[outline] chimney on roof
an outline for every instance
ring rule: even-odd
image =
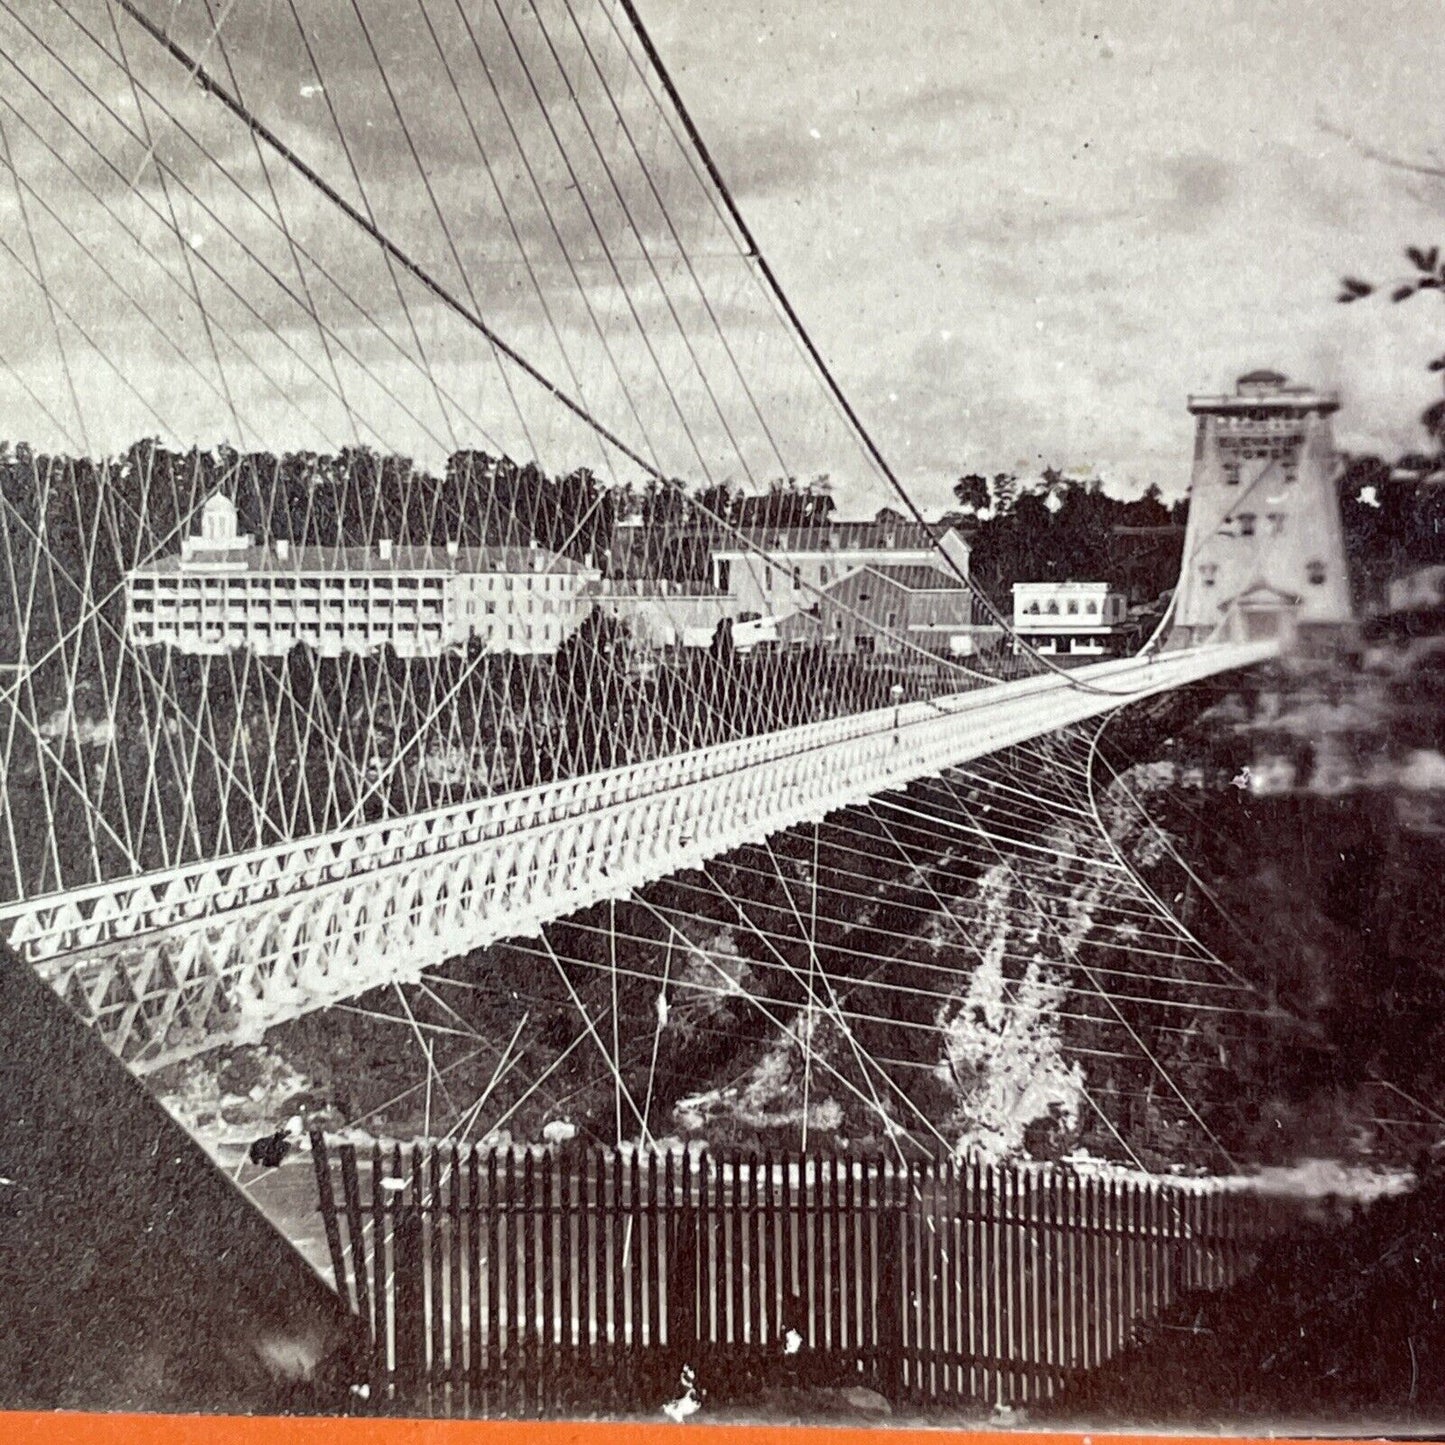
[[[290,544],[288,539],[282,538],[275,541],[275,553],[278,561],[284,562],[289,560],[289,550]]]
[[[392,540],[389,538],[381,538],[378,543],[378,552],[379,558],[383,561],[390,561],[392,558]]]

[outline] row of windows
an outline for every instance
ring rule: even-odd
[[[1242,512],[1224,517],[1220,531],[1225,535],[1248,537],[1256,535],[1257,525],[1261,520],[1259,515],[1252,512]],[[1271,512],[1264,515],[1262,521],[1268,529],[1267,535],[1278,536],[1283,534],[1287,518],[1285,513]],[[1232,527],[1237,529],[1231,533],[1228,529]]]
[[[827,587],[833,579],[832,568],[827,564],[821,564],[818,568],[818,586]],[[791,569],[791,590],[796,591],[803,590],[803,567],[794,565]],[[773,589],[773,567],[765,564],[764,571],[763,590],[770,593]],[[719,577],[720,584],[726,589],[725,573],[720,572]],[[781,569],[786,578],[789,569]]]
[[[439,622],[419,622],[376,623],[368,627],[355,624],[303,622],[298,625],[255,622],[242,627],[228,626],[213,622],[193,623],[162,618],[134,617],[130,624],[138,635],[166,634],[189,637],[252,636],[270,636],[274,632],[302,636],[326,635],[330,636],[405,633],[438,634],[442,628]]]
[[[1290,457],[1302,446],[1304,438],[1301,432],[1276,436],[1261,437],[1255,436],[1221,436],[1217,443],[1221,456],[1227,458],[1236,457],[1243,460],[1264,459],[1281,459]]]
[[[508,610],[518,614],[564,615],[575,614],[578,610],[576,599],[559,599],[555,600],[527,598],[515,604],[505,604]],[[465,615],[472,616],[495,613],[499,605],[497,601],[489,599],[481,602],[469,601],[465,604]]]
[[[245,628],[197,627],[133,618],[130,635],[139,643],[158,642],[241,645],[289,638],[304,643],[321,643],[331,640],[375,642],[418,640],[440,643],[444,632],[439,624],[384,624],[368,628],[334,625],[271,628],[265,624]],[[505,630],[506,641],[546,646],[562,643],[566,634],[561,627],[547,625],[533,629],[508,623]],[[501,628],[485,635],[501,639]]]
[[[527,576],[517,577],[508,574],[490,575],[465,574],[457,579],[456,586],[474,591],[485,590],[489,592],[499,590],[506,591],[521,590],[548,593],[569,591],[574,581],[572,577],[553,574],[544,575],[536,579]]]
[[[142,593],[133,595],[132,604],[137,610],[185,611],[190,613],[227,611],[241,614],[297,611],[314,615],[323,611],[329,615],[366,615],[421,610],[441,612],[444,599],[430,596],[411,596],[334,599],[235,595],[198,597],[187,595]]]
[[[1050,599],[1042,607],[1037,600],[1031,601],[1024,610],[1026,615],[1047,615],[1051,616],[1064,615],[1079,615],[1081,611],[1085,615],[1096,616],[1099,612],[1099,606],[1096,599],[1085,599],[1081,605],[1079,599],[1068,599],[1065,608],[1061,609],[1057,600]]]
[[[291,591],[340,593],[398,589],[412,591],[441,592],[445,586],[443,578],[372,576],[359,576],[335,578],[301,577],[264,573],[236,573],[222,576],[172,575],[164,576],[133,574],[129,579],[132,589],[138,591],[170,591],[217,593],[234,591],[249,592]]]
[[[402,606],[395,609],[372,609],[365,611],[314,608],[295,611],[286,608],[260,609],[154,606],[143,600],[137,600],[129,610],[134,617],[156,620],[167,625],[204,626],[234,625],[257,627],[274,625],[284,627],[323,625],[357,627],[400,625],[414,625],[418,620],[427,625],[441,625],[445,616],[440,608],[421,608]]]
[[[440,621],[429,620],[392,622],[373,620],[364,625],[354,621],[341,622],[295,621],[284,617],[273,622],[250,620],[242,626],[228,625],[218,620],[199,620],[147,615],[132,615],[130,626],[135,635],[142,638],[159,636],[209,639],[259,637],[286,634],[305,639],[321,636],[344,636],[353,637],[405,635],[439,636],[443,627]],[[536,637],[543,641],[561,640],[567,632],[560,624],[544,623],[536,626],[509,621],[506,625],[507,640]]]
[[[1306,575],[1309,583],[1316,586],[1323,585],[1327,577],[1327,570],[1324,563],[1318,560],[1312,560],[1306,564]],[[1217,582],[1218,566],[1213,563],[1204,563],[1198,568],[1203,586],[1213,587]]]
[[[1288,431],[1297,433],[1304,409],[1281,415],[1277,410],[1259,408],[1239,411],[1229,415],[1216,415],[1213,419],[1218,432],[1274,433]]]
[[[273,573],[239,573],[223,576],[164,576],[136,574],[129,579],[134,591],[171,591],[216,593],[290,591],[340,593],[390,592],[395,589],[441,593],[446,588],[446,579],[439,577],[416,577],[380,575],[362,575],[342,577],[299,577]],[[567,592],[575,579],[567,576],[547,575],[538,578],[504,575],[466,576],[456,584],[467,590],[488,592],[522,590],[547,594]]]
[[[816,585],[823,588],[853,571],[859,570],[859,566],[834,568],[831,564],[822,563],[816,567]],[[779,568],[785,587],[789,585],[793,591],[803,590],[805,573],[811,570],[800,565]],[[719,560],[716,573],[717,584],[721,590],[728,591],[732,565],[726,560]],[[774,567],[766,564],[762,568],[762,590],[771,593],[774,585]]]

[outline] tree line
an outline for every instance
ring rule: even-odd
[[[972,578],[1000,610],[1010,606],[1012,584],[1021,581],[1105,580],[1127,593],[1132,603],[1150,603],[1172,588],[1178,578],[1187,501],[1166,502],[1156,484],[1134,499],[1121,499],[1106,493],[1099,479],[1071,477],[1055,467],[1046,467],[1036,482],[1022,481],[1012,473],[965,474],[952,487],[958,509],[944,514],[938,525],[956,525],[970,538]]]
[[[477,450],[455,452],[438,477],[405,458],[352,447],[335,454],[175,450],[149,439],[102,461],[37,455],[24,445],[0,446],[0,488],[22,523],[38,524],[37,499],[47,495],[46,542],[53,556],[75,575],[89,570],[95,585],[114,585],[128,565],[175,551],[207,496],[224,491],[236,504],[243,531],[297,545],[368,546],[385,537],[401,545],[538,546],[613,575],[705,584],[718,542],[742,532],[825,527],[837,517],[829,478],[779,478],[754,495],[726,481],[693,488],[677,480],[607,483],[584,467],[559,475]],[[1188,499],[1167,502],[1156,485],[1131,500],[1111,496],[1099,482],[1047,466],[1036,480],[1005,473],[961,475],[951,488],[956,505],[933,523],[936,531],[956,526],[970,541],[972,579],[1002,611],[1016,581],[1106,580],[1142,607],[1160,601],[1178,579]],[[1362,604],[1377,601],[1389,576],[1441,558],[1445,535],[1445,489],[1430,480],[1443,467],[1439,448],[1390,460],[1375,456],[1343,457],[1338,482],[1348,556]],[[102,509],[116,520],[113,547],[89,545],[90,519]],[[898,510],[885,506],[877,520],[907,521]]]

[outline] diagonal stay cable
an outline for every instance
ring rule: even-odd
[[[395,241],[373,219],[352,204],[232,92],[130,0],[113,0],[155,43],[193,75],[196,84],[232,114],[386,253],[388,259],[410,275],[443,305],[484,337],[499,354],[506,357],[559,403],[656,482],[668,483],[664,473],[509,343],[477,311],[466,304]],[[938,542],[905,490],[890,469],[885,472],[931,539]],[[1113,695],[1115,690],[1077,681],[1066,669],[1047,664],[1073,687]],[[979,596],[978,589],[946,554],[939,550],[966,586]],[[739,533],[748,549],[766,557],[767,552]]]
[[[805,350],[829,394],[833,397],[870,460],[903,502],[917,524],[954,573],[1010,637],[1012,628],[978,585],[941,545],[933,527],[929,524],[850,401],[788,297],[735,200],[719,168],[696,125],[632,0],[617,0],[635,31],[657,76],[751,257]],[[1130,696],[1132,691],[1110,688],[1073,678],[1070,672],[1023,642],[1030,661],[1063,677],[1072,688],[1105,695]]]
[[[355,206],[182,47],[140,10],[133,0],[113,0],[148,36],[194,76],[195,83],[224,107],[383,250],[386,255],[448,309],[478,332],[499,352],[537,383],[544,391],[604,438],[607,442],[656,481],[666,480],[661,472],[505,340],[482,316],[476,313]]]

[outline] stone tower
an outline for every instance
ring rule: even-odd
[[[1257,371],[1239,378],[1234,395],[1190,397],[1189,409],[1197,421],[1190,501],[1171,645],[1187,645],[1214,639],[1257,640],[1277,636],[1289,644],[1299,629],[1349,624],[1352,614],[1339,507],[1334,485],[1335,456],[1329,419],[1339,406],[1337,396],[1290,384],[1279,372]]]

